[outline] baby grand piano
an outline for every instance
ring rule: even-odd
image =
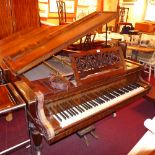
[[[9,107],[21,104],[15,100],[19,97],[27,103],[27,112],[30,129],[35,145],[39,147],[42,137],[50,144],[51,144],[94,123],[99,120],[136,99],[141,97],[149,92],[150,85],[141,78],[141,72],[143,68],[140,64],[124,59],[122,51],[120,47],[104,48],[97,48],[84,51],[76,51],[68,50],[68,46],[72,44],[89,33],[97,29],[101,25],[105,24],[116,17],[118,13],[112,12],[95,12],[71,24],[58,28],[42,28],[33,29],[28,33],[14,35],[12,38],[7,39],[1,43],[0,53],[2,62],[1,65],[1,83],[5,83],[5,88],[15,103]]]

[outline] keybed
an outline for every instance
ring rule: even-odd
[[[61,103],[57,104],[48,105],[47,109],[53,114],[53,116],[59,123],[62,128],[66,127],[81,120],[89,117],[101,111],[109,108],[113,106],[114,105],[121,103],[120,102],[125,100],[138,94],[138,93],[142,93],[145,90],[140,84],[136,83],[133,83],[125,85],[117,87],[119,86],[117,86],[100,90],[92,93],[83,94],[80,98],[76,98],[76,97],[64,102],[59,102]]]

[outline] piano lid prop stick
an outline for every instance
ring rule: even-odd
[[[43,92],[42,94],[39,90],[39,92],[35,92],[37,98],[38,104],[38,116],[41,122],[45,128],[47,132],[48,136],[49,139],[50,137],[50,139],[54,137],[55,136],[54,129],[53,127],[47,119],[45,115],[43,106],[44,102],[44,97]]]

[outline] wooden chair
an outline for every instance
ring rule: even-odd
[[[57,5],[58,13],[59,21],[59,25],[61,25],[68,24],[66,18],[66,6],[64,1],[62,0],[58,0],[56,1]]]
[[[138,55],[138,60],[142,65],[143,63],[144,68],[144,72],[148,73],[148,81],[150,81],[152,72],[154,73],[154,78],[155,76],[155,52],[151,52],[153,53],[142,53]]]
[[[144,65],[144,72],[148,73],[148,80],[149,82],[152,74],[153,72],[154,74],[154,78],[155,76],[155,46],[154,44],[155,36],[150,34],[141,34],[140,43],[139,43],[141,47],[143,47],[147,49],[152,48],[152,51],[148,52],[138,52],[138,56],[137,59],[140,63]]]
[[[148,94],[144,96],[146,100],[147,98],[147,100],[152,102],[155,103],[155,92],[154,94],[155,90],[155,86],[153,85],[151,85],[151,89]]]
[[[118,32],[120,31],[120,26],[128,26],[132,28],[132,26],[133,28],[132,23],[126,21],[128,20],[129,8],[123,7],[118,6],[117,10],[118,14],[119,14],[117,20],[116,18],[115,31]]]
[[[123,53],[124,58],[126,58],[127,45],[126,41],[119,41],[118,44],[121,48]]]

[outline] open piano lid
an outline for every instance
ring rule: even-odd
[[[53,55],[57,53],[61,50],[65,48],[79,39],[83,37],[90,32],[97,29],[100,26],[105,24],[109,22],[117,16],[117,12],[95,12],[83,18],[63,27],[56,31],[49,33],[44,38],[40,39],[40,32],[38,36],[31,36],[31,34],[29,38],[25,38],[29,41],[27,42],[23,42],[23,48],[17,50],[13,49],[14,51],[3,59],[4,61],[12,71],[16,74],[21,74],[49,58]],[[46,29],[49,31],[50,27]],[[33,42],[30,41],[33,39]],[[10,46],[10,50],[12,50],[11,48]],[[16,40],[13,41],[16,42]]]

